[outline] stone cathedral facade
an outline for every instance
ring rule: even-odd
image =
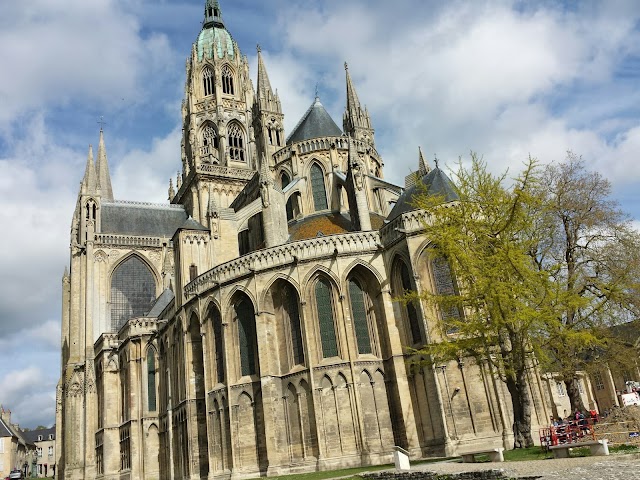
[[[114,199],[103,131],[95,157],[90,149],[72,223],[70,265],[62,278],[62,373],[57,394],[58,473],[65,479],[153,479],[242,478],[390,462],[394,444],[407,449],[414,458],[454,453],[479,446],[512,446],[512,418],[507,390],[487,365],[465,362],[410,369],[406,349],[439,340],[433,325],[442,313],[424,304],[402,304],[392,300],[408,290],[446,291],[454,286],[447,265],[430,254],[431,240],[420,232],[425,213],[411,207],[420,182],[449,202],[457,199],[453,184],[439,168],[430,169],[422,157],[404,189],[384,180],[384,163],[376,149],[373,125],[346,68],[346,106],[341,129],[316,98],[292,133],[285,132],[280,97],[273,90],[259,49],[256,87],[250,78],[248,61],[224,25],[218,0],[206,0],[204,23],[187,61],[185,96],[182,106],[181,174],[169,188],[169,203],[158,205]],[[530,377],[534,429],[549,418],[538,375]]]

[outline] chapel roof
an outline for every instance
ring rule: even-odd
[[[316,95],[316,98],[287,139],[287,145],[297,142],[314,138],[330,136],[342,136],[342,131],[331,117],[322,104]]]
[[[414,185],[406,189],[398,199],[395,205],[387,217],[388,222],[392,220],[398,216],[409,211],[416,209],[415,202],[420,195],[437,196],[442,197],[443,203],[447,203],[459,200],[459,196],[453,183],[446,174],[446,173],[437,167],[427,173]]]
[[[102,226],[102,233],[162,237],[171,238],[177,230],[183,226],[187,220],[188,216],[182,205],[154,204],[115,201],[103,203],[101,208]]]
[[[295,241],[318,237],[319,236],[326,236],[351,232],[354,230],[351,221],[350,217],[347,213],[327,212],[329,213],[316,214],[308,216],[289,225],[289,241]],[[377,230],[381,228],[385,219],[376,213],[370,213],[372,229]]]

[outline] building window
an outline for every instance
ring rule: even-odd
[[[370,299],[356,279],[350,279],[349,284],[349,293],[351,304],[351,311],[355,332],[358,349],[358,353],[363,354],[368,354],[372,353],[370,333],[369,332],[369,314],[373,311],[373,306]]]
[[[255,316],[253,307],[250,301],[246,298],[242,298],[235,306],[235,312],[237,320],[239,341],[241,372],[241,376],[257,374],[256,363],[256,351],[257,343],[255,325]]]
[[[229,126],[228,134],[229,152],[230,160],[238,162],[245,162],[244,138],[243,133],[239,125],[234,123]]]
[[[121,470],[127,470],[131,468],[131,456],[130,433],[128,426],[120,429],[120,450]]]
[[[42,435],[38,435],[38,441],[42,441],[43,440],[43,436]]]
[[[316,283],[315,289],[316,303],[322,349],[323,358],[326,358],[338,356],[337,342],[335,328],[335,324],[333,308],[333,301],[331,287],[327,281],[321,278]]]
[[[214,74],[210,67],[206,66],[203,71],[203,86],[204,96],[214,95],[215,91],[214,89],[215,87],[215,81]]]
[[[43,451],[42,452],[42,447],[37,447],[37,455],[38,457],[42,457]],[[38,438],[41,439],[41,437]]]
[[[202,157],[209,160],[212,163],[218,163],[218,150],[219,144],[217,132],[213,126],[209,124],[203,129],[202,134],[202,147],[200,152]]]
[[[223,94],[234,95],[234,81],[233,74],[231,70],[228,65],[224,65],[221,72],[222,76],[222,82]]]
[[[410,332],[412,344],[414,345],[422,342],[422,337],[419,316],[415,304],[410,302],[403,305],[404,311]],[[413,290],[409,270],[405,262],[398,260],[396,264],[396,273],[395,278],[397,295],[405,295]]]
[[[212,308],[212,319],[214,339],[214,361],[215,365],[217,382],[222,384],[225,380],[223,345],[223,335],[222,322],[219,311],[215,308]]]
[[[557,395],[561,397],[566,395],[565,394],[564,386],[563,382],[557,381],[556,382]]]
[[[154,351],[150,348],[147,355],[147,377],[148,381],[147,385],[148,391],[148,410],[152,412],[156,410],[156,365]]]
[[[48,456],[53,456],[53,446],[49,446],[48,449]]]
[[[112,331],[117,331],[131,318],[144,315],[149,311],[155,299],[155,280],[149,268],[138,257],[132,256],[117,267],[112,277],[111,286],[111,325]]]
[[[189,272],[190,282],[191,282],[196,279],[198,275],[197,271],[197,267],[195,264],[191,264],[189,268]]]
[[[291,339],[292,356],[293,364],[298,365],[304,364],[305,359],[303,345],[303,340],[302,336],[299,309],[298,295],[291,285],[285,284],[281,291],[282,311],[283,316],[288,325]]]
[[[451,297],[457,295],[457,289],[455,285],[451,267],[447,259],[443,257],[439,256],[431,260],[436,293],[438,296]],[[459,320],[461,317],[460,308],[456,305],[448,305],[450,306],[441,307],[441,313],[444,320],[452,319]]]
[[[326,193],[326,188],[324,178],[324,174],[320,166],[314,163],[311,167],[311,183],[314,206],[315,211],[319,211],[328,209],[328,205]]]
[[[594,381],[596,386],[596,390],[603,390],[604,388],[604,383],[602,375],[602,373],[598,371],[594,373]]]

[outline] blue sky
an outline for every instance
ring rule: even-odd
[[[518,170],[529,154],[545,163],[563,160],[568,149],[583,156],[587,165],[612,180],[613,196],[636,221],[640,219],[638,152],[640,148],[640,8],[637,1],[535,1],[316,0],[220,0],[226,26],[249,59],[255,80],[256,43],[261,45],[272,84],[280,92],[288,133],[312,102],[317,83],[322,101],[340,126],[345,97],[343,62],[347,60],[361,101],[368,106],[376,132],[377,149],[384,155],[386,179],[399,184],[417,162],[418,145],[431,158],[453,167],[458,158],[478,151],[494,171]],[[55,386],[59,373],[60,282],[68,257],[69,227],[89,144],[97,145],[100,116],[104,116],[106,141],[116,199],[166,202],[168,180],[180,168],[179,109],[184,87],[184,63],[201,25],[205,0],[32,0],[25,2],[0,2],[0,165],[0,192],[4,203],[0,211],[0,283],[0,402],[13,411],[14,419],[26,427],[53,423]]]

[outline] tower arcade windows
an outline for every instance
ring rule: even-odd
[[[323,170],[316,162],[311,167],[311,183],[314,206],[315,211],[319,211],[328,209],[328,205],[326,193],[326,189]]]
[[[222,85],[223,93],[229,95],[233,95],[235,94],[233,73],[228,65],[223,65],[221,72]]]
[[[243,132],[241,128],[238,124],[234,123],[229,126],[228,130],[228,134],[229,154],[230,160],[238,162],[245,162],[244,136]]]
[[[119,265],[113,273],[111,281],[111,331],[116,332],[131,318],[144,315],[151,307],[156,297],[155,279],[148,266],[136,256],[132,256]]]
[[[208,65],[203,70],[202,76],[203,80],[203,90],[204,96],[214,95],[215,91],[215,79],[214,74],[212,70]]]

